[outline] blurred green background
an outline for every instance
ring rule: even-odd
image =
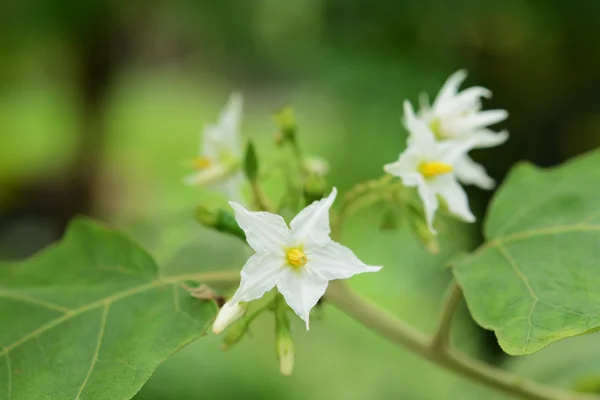
[[[359,181],[380,176],[382,165],[395,159],[405,144],[400,119],[403,99],[416,100],[420,90],[435,96],[446,77],[461,67],[469,71],[468,85],[483,85],[495,93],[485,107],[508,109],[510,117],[501,127],[509,129],[512,138],[502,147],[473,153],[499,182],[514,162],[528,159],[540,165],[554,165],[600,144],[600,64],[600,2],[554,0],[485,2],[479,1],[306,0],[160,1],[139,2],[52,0],[12,0],[0,6],[0,259],[21,259],[60,237],[69,218],[84,213],[124,228],[145,243],[166,268],[241,267],[248,253],[243,244],[196,226],[191,217],[202,193],[180,183],[187,171],[181,162],[196,155],[201,127],[215,120],[229,93],[237,89],[245,95],[244,137],[255,139],[262,159],[274,158],[272,114],[285,104],[294,106],[300,129],[300,142],[305,151],[327,158],[331,165],[331,180],[343,193]],[[275,356],[273,320],[262,315],[249,338],[225,353],[220,350],[219,339],[212,334],[185,348],[161,366],[136,398],[142,400],[255,398],[260,399],[508,399],[454,376],[382,340],[326,304],[314,313],[310,333],[294,320],[297,355],[294,376],[280,377]],[[440,298],[451,275],[444,265],[457,251],[472,249],[480,240],[478,227],[450,224],[439,256],[429,255],[405,229],[392,233],[378,231],[379,209],[365,211],[350,222],[343,239],[365,262],[386,267],[379,274],[352,278],[351,285],[428,333],[435,327]],[[453,332],[455,344],[479,358],[553,384],[594,391],[600,386],[600,363],[591,349],[600,342],[597,335],[567,340],[530,357],[509,360],[498,348],[493,335],[474,326],[464,307]],[[481,217],[491,194],[469,189],[473,209]]]

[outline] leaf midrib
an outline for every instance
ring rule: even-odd
[[[587,225],[578,223],[571,225],[565,225],[553,227],[548,227],[528,230],[511,234],[498,236],[488,241],[483,245],[479,249],[476,253],[478,253],[488,248],[494,248],[507,243],[530,239],[548,235],[560,234],[560,233],[583,232],[600,232],[600,225]]]
[[[69,311],[23,336],[22,338],[0,350],[0,357],[4,356],[17,347],[72,318],[102,306],[107,306],[119,300],[162,286],[181,282],[189,280],[194,281],[210,282],[221,281],[234,281],[239,279],[239,271],[220,271],[218,272],[196,273],[176,275],[164,277],[160,277],[154,281],[133,287],[100,299],[81,307]]]

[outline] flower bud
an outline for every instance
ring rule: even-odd
[[[434,254],[438,254],[440,250],[438,241],[436,235],[431,232],[426,223],[423,216],[414,210],[410,210],[408,214],[408,219],[413,233],[426,248],[430,253]]]
[[[282,299],[278,299],[276,302],[275,314],[276,332],[276,349],[277,357],[280,362],[280,371],[282,375],[287,376],[292,374],[294,363],[294,347],[290,332],[290,323],[287,314],[287,307]]]
[[[312,156],[308,156],[303,158],[302,162],[302,166],[304,170],[307,174],[312,174],[320,176],[326,176],[329,172],[330,167],[328,162],[324,158]]]
[[[275,115],[275,122],[279,125],[281,136],[282,141],[288,140],[294,143],[296,132],[296,122],[294,113],[292,107],[286,106]]]
[[[247,308],[238,302],[226,302],[220,310],[213,324],[213,331],[215,334],[219,334],[225,330],[228,326],[243,316]]]
[[[243,231],[236,222],[232,213],[224,210],[218,206],[207,202],[198,206],[195,213],[196,220],[204,226],[215,230],[233,235],[245,240],[245,235]]]
[[[295,355],[293,342],[290,335],[288,334],[286,335],[278,335],[276,344],[277,348],[277,356],[280,362],[280,371],[282,375],[286,376],[290,376],[293,370],[294,362]]]

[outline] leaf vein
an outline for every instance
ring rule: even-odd
[[[104,305],[108,303],[111,303],[164,285],[192,280],[208,282],[209,281],[225,281],[223,282],[235,281],[239,279],[239,271],[226,270],[222,271],[203,273],[196,273],[176,275],[160,278],[152,282],[139,285],[126,290],[121,291],[76,309],[74,309],[56,318],[25,335],[20,339],[5,347],[0,352],[0,356],[7,354],[13,349],[38,336],[58,325],[76,316]]]
[[[499,236],[488,242],[479,249],[483,250],[489,248],[499,247],[503,244],[549,235],[553,235],[562,233],[581,232],[596,232],[600,231],[600,225],[587,225],[578,223],[578,224],[553,227],[549,227],[529,230],[503,236]]]
[[[75,399],[79,400],[82,393],[97,363],[98,357],[102,343],[107,322],[107,316],[110,308],[111,302],[106,302],[102,313],[96,347],[93,354],[92,359],[91,365],[81,386],[77,394]]]
[[[54,303],[23,295],[12,292],[0,291],[0,298],[4,298],[8,299],[36,305],[40,307],[64,313],[70,312],[72,310]]]
[[[498,249],[503,256],[505,257],[509,264],[512,268],[517,276],[521,279],[530,295],[535,301],[539,301],[539,298],[535,292],[529,280],[510,253],[506,247],[501,243],[498,244]]]
[[[197,322],[196,320],[182,310],[181,311],[178,292],[179,286],[176,282],[172,284],[173,288],[173,299],[175,311],[180,315],[196,324]]]
[[[11,400],[12,396],[12,369],[11,364],[10,357],[8,353],[5,354],[7,372],[8,370],[7,386],[8,400]]]

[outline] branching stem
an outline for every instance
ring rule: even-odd
[[[568,392],[538,383],[521,376],[500,369],[471,358],[463,353],[445,346],[435,345],[436,341],[418,331],[386,312],[375,306],[349,288],[341,281],[332,281],[326,294],[328,300],[339,309],[368,328],[394,343],[398,344],[442,367],[471,380],[514,396],[529,400],[600,400],[595,396]],[[451,310],[441,312],[443,316],[440,325],[442,334],[436,335],[438,344],[447,342],[447,333],[450,320],[457,301],[453,289],[446,304]]]

